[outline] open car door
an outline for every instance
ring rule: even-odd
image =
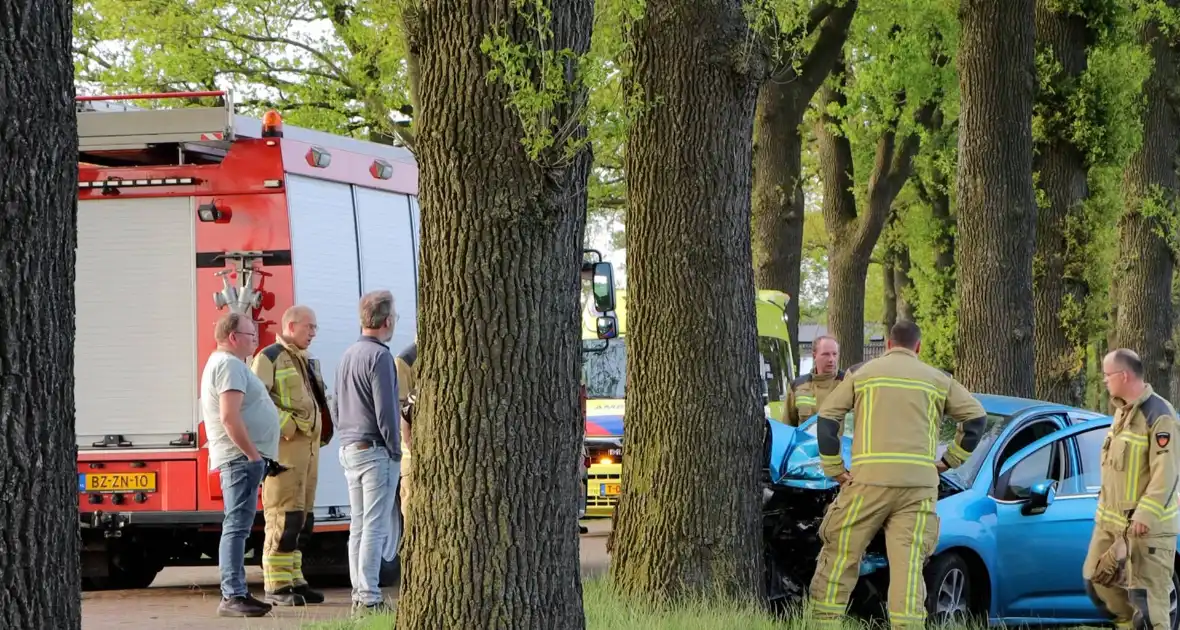
[[[997,567],[998,573],[996,602],[1013,617],[1042,618],[1081,623],[1099,618],[1099,613],[1085,592],[1082,569],[1092,532],[1101,480],[1101,447],[1112,421],[1109,417],[1100,417],[1044,436],[1013,454],[1001,467],[988,493],[996,508]]]

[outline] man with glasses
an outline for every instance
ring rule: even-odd
[[[310,587],[302,572],[302,551],[306,546],[314,530],[314,509],[320,448],[330,441],[333,431],[319,361],[310,357],[307,352],[319,329],[314,311],[306,306],[296,304],[284,312],[276,342],[265,348],[255,357],[251,369],[263,383],[279,411],[280,444],[278,460],[288,471],[267,478],[263,485],[263,502],[265,521],[265,541],[262,554],[265,601],[273,605],[294,606],[323,603],[324,595]]]
[[[1116,407],[1113,423],[1101,449],[1101,485],[1090,546],[1082,570],[1087,591],[1096,606],[1115,622],[1116,627],[1170,629],[1170,599],[1177,536],[1180,532],[1177,489],[1180,484],[1180,467],[1172,440],[1180,430],[1175,409],[1144,380],[1144,365],[1136,353],[1123,347],[1107,354],[1102,363],[1105,384]],[[1118,571],[1119,563],[1129,560],[1129,565]]]
[[[255,520],[259,487],[267,473],[268,461],[277,458],[279,435],[279,414],[262,382],[251,372],[246,362],[257,347],[257,331],[254,321],[242,314],[230,311],[217,320],[214,331],[217,348],[207,360],[201,379],[200,408],[208,439],[209,468],[220,472],[224,512],[218,560],[221,577],[222,598],[218,611],[219,616],[240,617],[259,617],[268,613],[272,606],[254,598],[247,589],[244,562],[245,544]]]

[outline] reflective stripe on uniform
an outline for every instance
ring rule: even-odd
[[[933,500],[927,498],[921,502],[914,529],[911,544],[907,580],[905,611],[902,620],[922,621],[925,617],[925,606],[919,595],[923,584],[923,570],[924,564],[922,554],[925,531],[929,514],[933,509]],[[892,612],[890,618],[896,617]]]
[[[298,430],[306,432],[310,427],[310,423],[295,418],[294,414],[289,410],[293,408],[292,390],[287,383],[287,377],[294,376],[299,377],[299,372],[297,368],[292,367],[276,370],[275,375],[275,386],[279,397],[280,415],[280,427],[285,426],[288,421],[293,420]]]
[[[796,398],[796,407],[810,406],[814,406],[813,407],[817,405],[817,400],[815,396],[807,395],[798,395]]]
[[[860,510],[864,502],[864,496],[858,494],[853,500],[843,521],[838,539],[836,559],[834,563],[826,586],[824,603],[830,607],[837,605],[837,596],[839,592],[839,582],[850,553],[850,539],[852,532],[852,524],[856,522]],[[844,606],[840,606],[840,611],[842,614]]]
[[[930,422],[928,446],[931,460],[937,448],[937,420],[930,419],[937,413],[940,403],[946,399],[947,394],[928,382],[916,379],[886,376],[874,376],[855,382],[854,392],[862,395],[865,403],[861,427],[864,437],[862,444],[862,454],[872,454],[872,432],[873,410],[876,392],[881,389],[903,389],[925,393],[927,397],[927,406],[926,417]]]
[[[927,455],[918,455],[907,453],[866,453],[852,456],[852,465],[863,464],[882,464],[887,463],[931,466],[935,464],[935,459]]]
[[[1171,508],[1167,508],[1151,497],[1142,497],[1139,501],[1139,507],[1152,514],[1161,521],[1168,518],[1173,518],[1180,514],[1180,510],[1177,505],[1173,505]]]
[[[1099,504],[1096,509],[1095,520],[1099,522],[1103,522],[1121,528],[1125,528],[1128,524],[1128,519],[1123,515],[1117,511],[1111,509]]]
[[[1139,484],[1143,459],[1149,446],[1147,436],[1128,432],[1119,434],[1118,438],[1127,444],[1128,452],[1128,459],[1126,463],[1127,477],[1127,485],[1125,495],[1127,501],[1134,502],[1138,500]]]

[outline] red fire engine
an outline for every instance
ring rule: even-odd
[[[75,392],[83,578],[90,588],[135,588],[148,586],[163,566],[216,564],[222,508],[218,475],[209,473],[205,434],[198,413],[199,376],[214,345],[213,323],[226,308],[248,313],[260,324],[259,348],[273,342],[282,312],[297,301],[315,308],[320,328],[310,351],[319,359],[330,392],[338,357],[360,335],[356,311],[360,294],[379,287],[393,291],[401,318],[390,348],[401,349],[415,338],[419,220],[416,163],[405,149],[292,127],[271,111],[262,121],[235,114],[230,96],[223,91],[78,98],[79,186],[77,226]],[[306,574],[347,574],[348,491],[333,444],[322,449],[316,507],[315,535],[303,562]],[[151,110],[117,106],[132,99],[219,97],[222,106]],[[260,561],[261,522],[250,541],[254,563]]]
[[[76,428],[83,580],[86,588],[143,588],[166,566],[215,565],[223,512],[218,474],[209,472],[205,432],[198,413],[199,379],[207,356],[214,350],[213,323],[227,308],[251,315],[259,325],[259,348],[273,343],[282,312],[297,301],[316,310],[319,329],[310,350],[319,360],[331,396],[337,361],[360,333],[356,309],[361,293],[380,288],[392,290],[401,317],[390,345],[396,352],[415,340],[419,222],[416,161],[405,149],[284,125],[275,111],[260,120],[235,114],[231,96],[223,91],[78,98],[79,172],[75,366]],[[315,533],[302,561],[306,576],[347,576],[348,493],[335,442],[321,449],[315,511]],[[596,303],[614,309],[613,274],[600,257],[583,268],[593,279]],[[220,98],[221,106],[151,110],[130,107],[128,100]],[[261,511],[248,545],[247,562],[261,562]],[[599,320],[600,338],[614,337],[613,316]]]

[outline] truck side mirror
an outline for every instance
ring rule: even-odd
[[[593,263],[592,292],[596,311],[603,313],[615,310],[615,294],[613,278],[613,269],[611,263],[601,262]],[[600,317],[598,326],[601,331],[602,323]]]
[[[617,319],[612,315],[598,316],[596,322],[597,335],[599,339],[614,339],[617,335]]]

